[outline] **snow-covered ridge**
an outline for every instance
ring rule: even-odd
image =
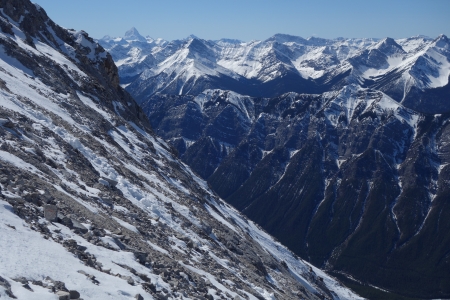
[[[382,81],[389,75],[397,72],[401,75],[396,84],[404,87],[405,93],[409,92],[412,86],[423,90],[447,85],[450,72],[450,56],[448,39],[443,34],[435,39],[420,36],[403,39],[350,39],[340,38],[336,39],[304,38],[288,35],[278,34],[264,41],[254,41],[246,42],[231,40],[208,41],[192,36],[184,40],[166,41],[150,39],[143,39],[134,28],[130,31],[142,38],[128,38],[129,32],[122,38],[111,39],[109,36],[98,41],[110,52],[117,63],[122,77],[129,78],[143,74],[140,78],[132,79],[142,85],[150,85],[163,73],[174,82],[177,80],[183,83],[191,85],[201,77],[229,77],[239,81],[243,78],[261,83],[265,83],[282,78],[289,73],[309,81],[328,82],[332,78],[350,69],[352,70],[349,82],[359,82],[363,84],[368,80],[373,86]],[[161,83],[152,88],[153,92],[164,91],[169,83]],[[182,87],[177,89],[177,94],[189,94],[190,90]],[[190,47],[194,42],[198,47]]]
[[[367,112],[375,112],[380,118],[382,114],[390,113],[403,123],[407,123],[414,131],[417,126],[420,114],[403,106],[382,92],[373,93],[369,99],[365,94],[367,90],[354,85],[349,85],[338,91],[326,93],[324,94],[324,98],[329,100],[327,105],[324,110],[324,113],[327,118],[334,126],[338,125],[339,116],[344,116],[348,123],[349,122],[354,119],[356,113],[360,116]],[[363,97],[357,95],[360,91],[365,96]]]

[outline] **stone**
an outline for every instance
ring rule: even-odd
[[[57,216],[58,222],[59,222],[64,225],[68,227],[69,228],[73,228],[73,224],[72,220],[68,217],[60,213],[58,213]]]
[[[208,235],[212,233],[212,227],[209,225],[203,222],[202,221],[201,227],[202,225],[202,228]]]
[[[23,197],[26,202],[32,203],[38,206],[40,206],[42,205],[42,201],[40,199],[40,194],[38,193],[31,193],[27,194]]]
[[[136,259],[142,264],[144,264],[146,262],[147,256],[148,254],[144,252],[135,251],[133,252]]]
[[[100,190],[105,186],[99,183],[95,183],[93,186],[93,188],[95,188]]]
[[[65,283],[60,281],[54,281],[54,286],[55,290],[67,292],[68,294],[68,290],[65,286]]]
[[[88,231],[88,229],[77,220],[72,218],[71,221],[72,221],[72,225],[74,229],[79,231],[83,234],[87,233]]]
[[[156,293],[157,289],[156,291],[156,286],[152,283],[142,283],[142,286],[145,291],[150,292],[150,291],[154,293]]]
[[[7,119],[0,119],[0,126],[6,127],[11,129],[14,128],[14,123]]]
[[[0,177],[0,183],[4,184],[9,183],[10,179],[5,175],[4,175]]]
[[[144,299],[140,294],[136,294],[135,297],[136,300],[144,300]]]
[[[51,222],[57,221],[58,209],[56,205],[45,204],[47,205],[44,205],[44,215],[45,219]]]
[[[109,183],[109,185],[112,187],[116,187],[118,183],[117,181],[107,178],[104,179]]]
[[[78,291],[74,290],[70,290],[69,292],[70,296],[70,299],[79,299],[80,297],[80,293]]]
[[[58,300],[68,300],[72,299],[70,297],[70,293],[65,291],[60,291],[56,292],[57,297],[58,295]]]
[[[157,299],[160,300],[168,300],[168,296],[166,295],[161,294],[157,294]]]
[[[39,280],[33,280],[32,283],[34,285],[43,286],[43,282]]]

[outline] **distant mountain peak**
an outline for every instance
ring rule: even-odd
[[[297,36],[286,34],[284,34],[278,33],[274,35],[266,40],[267,41],[276,41],[280,43],[293,42],[301,44],[303,44],[307,42],[307,40],[299,36]]]
[[[200,38],[193,34],[190,34],[187,38],[187,40],[194,39],[200,39]]]
[[[400,54],[405,53],[404,49],[392,38],[388,37],[386,37],[378,42],[374,47],[382,52],[387,55]]]
[[[132,27],[132,28],[125,32],[124,39],[127,40],[133,40],[146,41],[145,37],[142,36],[135,27]]]
[[[435,45],[437,47],[447,49],[448,52],[450,49],[450,41],[446,35],[442,34],[435,39],[434,38],[433,45]]]
[[[438,41],[442,41],[449,42],[449,41],[448,37],[444,34],[440,34],[436,39]]]
[[[387,37],[383,39],[382,42],[382,43],[394,45],[395,44],[397,44],[393,38]]]
[[[240,44],[244,42],[238,39],[223,38],[219,40],[214,41],[217,43],[222,42],[222,43],[235,44]]]

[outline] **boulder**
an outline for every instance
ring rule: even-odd
[[[167,300],[170,298],[166,295],[160,294],[157,294],[157,299],[160,300]]]
[[[56,294],[58,298],[56,299],[61,300],[68,300],[72,299],[70,297],[70,293],[65,291],[59,291],[57,292],[56,293]]]
[[[47,204],[45,205],[44,206],[44,215],[45,219],[51,222],[53,222],[57,220],[58,213],[58,209],[56,205],[53,205]]]
[[[26,202],[32,203],[38,206],[40,206],[42,205],[42,201],[40,199],[40,194],[38,193],[29,193],[23,197]]]
[[[153,283],[142,283],[142,287],[145,291],[150,292],[156,293],[157,292],[156,287]]]
[[[88,232],[88,229],[77,220],[72,218],[71,218],[73,229],[80,231],[83,235],[84,234]]]
[[[137,251],[133,251],[135,258],[142,264],[146,264],[144,263],[148,260],[147,259],[148,254],[144,252]]]
[[[69,292],[65,285],[65,283],[60,281],[54,281],[54,288],[59,291],[67,292],[67,293]]]
[[[117,187],[115,186],[119,183],[116,181],[108,178],[104,178],[104,180],[106,180],[109,184],[111,187]]]
[[[70,296],[70,299],[79,299],[80,297],[80,293],[78,291],[74,290],[70,290],[69,292]]]
[[[5,184],[10,182],[10,180],[7,175],[3,175],[1,176],[0,177],[0,183]]]
[[[104,185],[99,183],[95,183],[93,186],[93,188],[97,188],[96,189],[102,190],[103,187],[104,189]]]
[[[63,217],[62,219],[61,217],[61,223],[69,228],[73,228],[73,223],[71,219],[67,217]]]
[[[102,177],[99,179],[99,183],[105,185],[103,186],[115,187],[118,183],[118,182],[112,179]]]
[[[136,294],[135,297],[136,300],[144,300],[144,299],[140,294]]]
[[[4,119],[0,118],[0,126],[6,127],[11,129],[14,128],[14,123],[13,123],[9,120],[8,119]]]
[[[206,231],[204,232],[208,235],[212,233],[212,227],[208,224],[207,224],[202,221],[201,223],[201,227],[203,231]]]
[[[131,285],[134,285],[134,281],[133,278],[129,277],[128,279],[127,277],[127,283]]]

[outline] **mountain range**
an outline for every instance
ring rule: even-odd
[[[450,86],[450,42],[444,34],[433,39],[422,36],[400,39],[339,39],[304,38],[278,34],[264,41],[206,40],[191,36],[183,40],[168,41],[141,37],[135,28],[122,37],[116,38],[106,37],[98,41],[112,56],[118,67],[121,85],[132,95],[148,117],[154,131],[174,147],[178,156],[209,184],[212,190],[276,237],[302,258],[329,271],[369,298],[386,298],[376,293],[381,290],[394,293],[399,297],[424,298],[450,298],[450,241],[448,221],[450,192]]]
[[[310,93],[321,93],[351,84],[382,91],[395,100],[418,111],[426,113],[439,113],[450,110],[448,100],[448,80],[450,73],[450,51],[448,39],[444,34],[433,39],[421,36],[395,40],[391,38],[377,39],[347,39],[341,38],[330,40],[312,37],[307,39],[294,36],[278,34],[264,41],[241,42],[234,40],[210,41],[191,36],[184,40],[166,41],[161,39],[143,38],[134,27],[121,38],[104,37],[98,41],[112,56],[118,67],[122,82],[139,103],[157,93],[185,95],[196,95],[207,89],[231,90],[240,94],[256,97],[275,97],[287,92]]]

